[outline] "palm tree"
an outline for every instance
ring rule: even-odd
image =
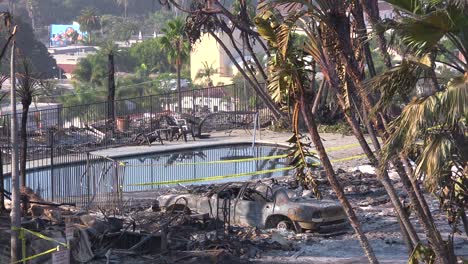
[[[168,60],[174,62],[176,66],[177,74],[177,80],[178,102],[178,111],[182,112],[181,82],[181,68],[182,62],[186,61],[189,56],[190,50],[190,46],[185,35],[184,26],[184,21],[179,18],[175,18],[175,19],[168,21],[165,28],[161,29],[164,35],[161,39],[162,48],[166,51],[168,56]]]
[[[97,11],[96,9],[92,8],[87,8],[83,10],[82,11],[80,15],[77,19],[80,25],[80,30],[88,33],[88,38],[90,43],[92,43],[92,31],[99,29],[100,25],[100,16],[98,16]]]
[[[317,0],[312,3],[307,5],[307,14],[320,23],[320,31],[325,33],[328,41],[327,47],[333,48],[333,57],[336,62],[342,64],[342,78],[351,92],[344,95],[353,95],[355,89],[359,96],[367,115],[371,117],[372,124],[377,130],[380,136],[385,140],[388,136],[385,125],[387,121],[385,113],[379,112],[372,116],[373,99],[368,92],[364,88],[363,81],[364,77],[360,64],[355,55],[356,48],[352,44],[350,28],[351,16],[346,12],[350,2],[342,0]],[[416,182],[408,176],[407,170],[404,169],[403,164],[408,163],[405,153],[400,153],[396,156],[392,156],[391,160],[397,171],[407,192],[412,205],[433,249],[437,259],[443,263],[449,263],[449,258],[445,244],[435,226],[426,202]],[[346,99],[353,97],[346,96],[344,101],[348,106],[351,101]],[[387,163],[385,163],[379,167],[386,168]],[[417,34],[425,30],[414,32],[418,35],[422,34]],[[410,3],[415,3],[420,1],[413,1]]]
[[[390,2],[404,14],[403,18],[392,21],[386,25],[400,38],[402,43],[411,54],[399,65],[372,79],[373,83],[380,85],[382,97],[377,106],[384,109],[394,97],[403,94],[416,94],[415,98],[404,107],[401,115],[389,124],[390,135],[386,141],[383,150],[383,159],[387,160],[401,152],[406,153],[414,152],[419,153],[413,175],[414,179],[423,179],[426,189],[440,196],[442,207],[446,209],[452,224],[456,226],[457,222],[462,221],[467,232],[468,226],[465,209],[468,192],[468,182],[466,175],[468,168],[468,147],[466,136],[466,127],[468,115],[468,45],[466,41],[468,20],[468,7],[461,1],[415,1],[410,5],[405,1],[391,0]],[[433,72],[433,61],[437,61],[450,67],[459,74],[444,83],[438,83],[441,79],[435,78],[437,90],[432,90],[432,95],[418,94],[417,89],[424,79]],[[455,56],[446,44],[453,45],[461,56]],[[451,261],[451,252],[446,252],[444,263]],[[435,227],[435,238],[442,240],[438,231]],[[437,256],[437,247],[431,247]],[[424,142],[422,147],[418,142]]]
[[[21,101],[22,107],[21,121],[20,130],[20,142],[21,148],[20,159],[20,163],[21,183],[23,187],[26,186],[26,173],[27,151],[27,126],[29,109],[31,104],[34,97],[40,94],[41,88],[41,80],[37,74],[32,71],[30,63],[27,59],[23,59],[22,64],[20,68],[17,72],[17,94]]]
[[[211,78],[213,75],[217,73],[217,70],[213,68],[213,64],[210,65],[209,66],[207,61],[203,62],[202,61],[203,68],[198,71],[195,77],[196,80],[203,79],[207,87],[213,87],[213,82]]]
[[[352,95],[351,85],[343,77],[343,65],[339,63],[338,56],[334,47],[331,43],[329,34],[322,26],[321,35],[313,23],[297,23],[307,34],[306,42],[304,45],[304,52],[314,58],[314,63],[318,64],[330,88],[337,98],[338,103],[344,113],[346,122],[350,125],[354,134],[370,162],[378,167],[378,160],[369,146],[352,112],[353,108],[351,107]],[[380,181],[389,195],[398,217],[401,221],[400,226],[404,236],[407,232],[409,237],[404,239],[407,244],[410,251],[413,251],[413,246],[420,241],[403,207],[386,171],[387,170],[377,170],[377,177]],[[294,22],[299,18],[298,14],[291,13],[291,16],[284,19],[287,23],[272,22],[279,26],[276,33],[270,36],[272,38],[287,39],[289,35],[285,33],[281,33],[280,28],[287,31],[295,28]],[[268,20],[266,24],[257,18],[257,26],[260,23],[268,27]],[[315,84],[313,78],[308,82]],[[287,40],[278,40],[278,41],[287,43]],[[259,29],[264,29],[260,25]],[[282,78],[277,79],[282,81]]]
[[[326,152],[317,129],[314,115],[312,113],[311,107],[308,103],[313,96],[313,92],[304,88],[310,86],[309,74],[306,69],[306,65],[300,50],[291,45],[290,37],[295,28],[293,23],[294,17],[298,18],[298,14],[293,14],[291,19],[285,19],[284,24],[277,20],[277,16],[271,11],[267,11],[256,17],[255,22],[262,37],[268,41],[272,56],[269,63],[269,71],[271,74],[268,83],[269,90],[274,100],[279,103],[287,105],[293,102],[294,106],[293,117],[293,126],[295,133],[295,138],[298,138],[298,129],[297,127],[299,112],[301,112],[306,124],[307,128],[326,173],[327,177],[332,188],[343,207],[353,228],[357,235],[363,249],[368,258],[370,263],[378,263],[376,257],[351,205],[345,195]],[[317,54],[317,50],[315,47],[312,53]]]
[[[38,5],[37,1],[33,0],[28,0],[24,3],[26,4],[26,9],[31,20],[31,26],[34,31],[36,28],[36,20],[37,14],[36,14],[38,10]]]
[[[128,0],[116,0],[117,5],[119,6],[123,6],[124,8],[124,18],[127,18],[127,14]]]

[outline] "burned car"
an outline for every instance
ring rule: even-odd
[[[260,228],[269,228],[288,229],[300,232],[307,230],[320,233],[330,233],[341,232],[347,228],[347,216],[339,203],[329,200],[319,200],[312,198],[290,198],[286,190],[282,188],[273,191],[271,187],[261,182],[243,182],[241,183],[228,183],[214,188],[207,192],[176,194],[163,195],[158,198],[159,207],[166,210],[181,210],[194,211],[201,214],[209,214],[210,217],[219,219],[223,221],[228,221],[232,224],[243,226],[254,226]]]

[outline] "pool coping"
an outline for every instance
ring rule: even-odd
[[[230,140],[218,141],[205,141],[201,140],[195,141],[191,141],[194,143],[185,142],[185,144],[163,145],[156,145],[156,144],[148,146],[128,146],[113,148],[106,149],[89,152],[93,155],[105,157],[115,159],[136,156],[144,154],[155,154],[171,152],[176,152],[186,150],[204,148],[215,147],[232,146],[252,144],[252,142],[244,139],[236,139],[234,138]],[[265,140],[259,140],[254,143],[257,144],[272,146],[277,146],[287,148],[291,145],[285,143],[281,143]],[[119,153],[114,151],[121,151],[126,150],[125,152]]]
[[[172,152],[177,152],[185,150],[215,147],[234,146],[252,144],[252,141],[236,138],[231,138],[227,140],[217,141],[207,141],[201,140],[184,142],[183,144],[160,145],[158,142],[148,146],[122,146],[111,148],[98,150],[89,152],[91,155],[104,157],[113,159],[117,159],[137,156],[147,154],[156,154]],[[46,169],[50,167],[50,158],[46,158],[40,160],[28,161],[27,166],[27,171],[30,171]],[[60,162],[60,157],[54,157],[54,165],[58,167],[76,164],[85,163],[87,160],[77,156],[75,159],[69,159],[65,162]],[[287,148],[290,147],[288,144],[275,142],[266,140],[259,140],[254,143],[271,146],[278,146]],[[10,176],[11,164],[5,164],[3,167],[4,177],[9,178]],[[214,138],[215,140],[219,140],[218,138]]]

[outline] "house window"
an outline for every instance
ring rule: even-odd
[[[218,106],[213,106],[213,110],[214,112],[218,112]]]

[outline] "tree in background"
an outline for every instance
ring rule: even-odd
[[[167,52],[163,47],[161,38],[156,38],[154,39],[149,39],[139,43],[132,45],[129,50],[130,55],[137,61],[139,65],[145,64],[148,69],[150,73],[154,73],[158,72],[160,73],[175,70],[175,66],[168,61],[168,56]],[[183,64],[188,66],[187,61],[188,55],[182,62]]]
[[[189,57],[190,51],[190,45],[186,37],[184,29],[184,22],[181,18],[177,18],[166,23],[166,27],[161,30],[165,34],[161,39],[161,43],[163,48],[167,53],[169,60],[174,62],[176,66],[177,78],[178,104],[178,111],[182,113],[182,106],[181,83],[181,69],[182,63],[185,59]]]
[[[80,15],[77,19],[79,24],[80,24],[80,30],[87,33],[88,35],[88,41],[89,43],[93,43],[92,35],[94,31],[99,29],[101,24],[100,17],[97,12],[98,11],[94,8],[86,8],[81,11]]]
[[[158,11],[157,11],[148,16],[148,17],[143,24],[141,29],[143,32],[160,34],[161,33],[161,29],[163,28],[167,21],[171,20],[173,17],[173,13],[169,11],[163,9]]]
[[[128,18],[123,18],[118,16],[108,15],[103,15],[101,18],[101,22],[103,38],[110,39],[118,41],[123,41],[128,42],[132,36],[137,34],[139,31],[141,26],[140,25],[141,22],[136,19]]]
[[[23,56],[29,60],[29,63],[33,69],[40,69],[42,74],[44,78],[50,78],[58,76],[56,68],[57,67],[56,62],[48,52],[47,47],[42,43],[36,39],[32,29],[30,25],[18,17],[14,21],[20,30],[16,33],[16,45],[19,50],[21,50]],[[0,46],[4,47],[3,46],[8,40],[8,31],[4,30],[4,26],[1,26],[2,30],[0,30]],[[9,73],[10,71],[7,63],[3,63],[0,67],[2,73]]]
[[[107,59],[101,51],[96,54],[89,55],[85,58],[81,59],[76,68],[74,72],[74,80],[90,85],[90,88],[94,89],[98,87],[102,87],[104,85],[107,71],[106,72]]]
[[[275,120],[285,124],[286,113],[282,111],[266,92],[264,82],[269,78],[259,57],[268,54],[268,49],[264,43],[260,38],[248,10],[249,9],[247,1],[239,1],[236,9],[240,11],[236,14],[230,11],[231,3],[216,1],[203,1],[197,0],[191,2],[190,7],[186,7],[183,3],[175,0],[168,0],[167,4],[172,6],[183,12],[187,15],[185,26],[185,30],[190,41],[194,45],[203,36],[208,35],[216,40],[216,41],[232,62],[237,69],[254,90],[264,104],[271,112]],[[261,46],[261,53],[254,50],[255,44]],[[251,67],[243,67],[243,65],[248,65],[250,60]],[[221,37],[220,33],[228,38]],[[246,53],[249,55],[250,59],[247,58]]]
[[[211,78],[213,75],[217,73],[217,69],[213,68],[213,64],[209,65],[207,61],[203,62],[202,61],[203,68],[198,71],[195,77],[195,79],[203,80],[206,87],[212,87],[214,86],[213,82]]]
[[[124,11],[124,18],[127,18],[127,14],[128,0],[116,0],[114,1],[118,4],[117,5],[122,7],[123,5]]]
[[[36,28],[36,20],[38,9],[38,5],[40,4],[36,1],[38,0],[26,0],[26,9],[28,12],[29,16],[31,20],[31,25],[33,30],[37,29]]]

